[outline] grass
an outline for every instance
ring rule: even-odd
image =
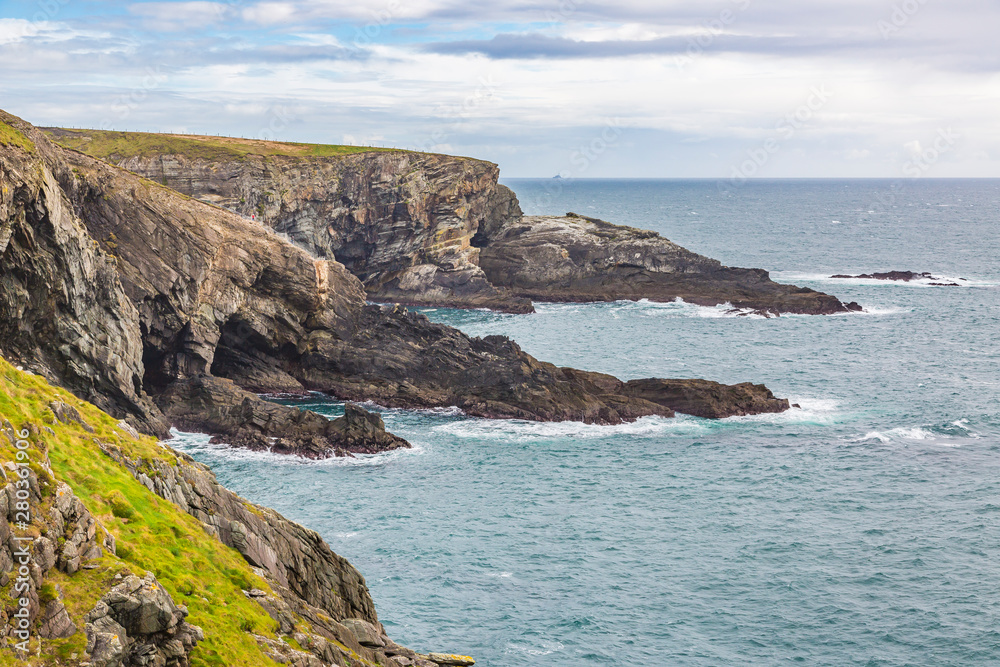
[[[0,651],[0,664],[56,665],[76,654],[82,659],[85,642],[81,619],[115,583],[114,574],[129,572],[141,575],[151,570],[177,603],[189,607],[189,622],[202,627],[207,638],[192,651],[192,666],[201,667],[232,665],[275,665],[244,631],[248,627],[273,638],[274,623],[258,604],[247,599],[240,590],[250,587],[269,589],[239,554],[207,533],[198,520],[149,491],[99,449],[98,441],[114,444],[130,459],[177,461],[177,456],[150,437],[133,439],[116,428],[116,420],[65,391],[48,385],[41,377],[18,371],[0,358],[0,419],[8,419],[17,430],[34,423],[41,435],[29,438],[35,446],[47,449],[55,479],[67,483],[100,523],[116,537],[119,557],[108,554],[93,563],[97,569],[83,569],[70,576],[52,569],[46,578],[43,595],[50,598],[61,591],[65,605],[81,631],[65,640],[45,640],[41,656],[24,663],[16,662],[9,651]],[[79,425],[56,422],[48,404],[58,399],[77,408],[85,421],[96,429],[92,436]],[[15,449],[0,435],[0,463],[13,460]],[[0,599],[7,600],[11,595],[11,584],[0,590]],[[44,512],[54,499],[54,493],[42,504]],[[40,459],[43,453],[32,448],[31,453]],[[54,437],[44,430],[45,425],[54,430]],[[30,529],[38,533],[40,523]]]
[[[35,145],[30,139],[17,129],[0,119],[0,145],[18,147],[30,153],[35,151]]]
[[[73,149],[99,159],[116,162],[133,157],[155,157],[163,155],[179,155],[193,159],[212,161],[225,161],[242,160],[249,156],[334,157],[370,152],[391,152],[399,149],[278,142],[236,138],[93,130],[72,130],[53,128],[46,128],[45,132],[53,141],[67,148]]]

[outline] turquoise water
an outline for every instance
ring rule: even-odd
[[[472,420],[452,411],[384,411],[387,425],[415,445],[415,450],[346,461],[308,462],[211,446],[203,436],[183,435],[171,443],[213,467],[225,485],[318,531],[365,574],[390,635],[413,648],[471,653],[489,667],[591,665],[1000,665],[1000,267],[1000,181],[851,182],[780,181],[755,183],[722,194],[712,182],[620,181],[511,181],[528,213],[577,212],[650,229],[729,264],[764,267],[781,278],[861,302],[870,312],[855,316],[756,318],[682,304],[540,305],[537,315],[519,316],[431,309],[423,312],[475,335],[507,334],[541,359],[631,378],[653,376],[761,381],[803,407],[781,415],[715,421],[646,419],[618,427]],[[906,268],[966,279],[960,288],[829,280],[826,275]],[[341,407],[317,397],[299,403],[335,416]]]

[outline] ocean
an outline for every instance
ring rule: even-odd
[[[203,435],[179,434],[169,444],[210,465],[227,487],[315,530],[364,573],[390,637],[417,650],[468,653],[488,667],[643,665],[1000,665],[1000,180],[756,181],[722,187],[713,181],[509,180],[527,214],[578,213],[659,232],[677,243],[730,265],[766,268],[774,277],[862,303],[866,314],[765,318],[679,303],[540,304],[534,316],[424,308],[426,315],[474,335],[505,334],[541,360],[633,378],[655,376],[762,382],[802,407],[779,415],[720,420],[648,418],[618,427],[469,419],[454,410],[382,410],[389,429],[413,442],[415,449],[376,456],[313,462],[211,446]],[[832,274],[893,270],[927,271],[960,283],[959,287],[830,279]],[[341,414],[341,404],[318,396],[290,402],[331,415]]]

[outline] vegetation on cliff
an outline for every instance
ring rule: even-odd
[[[195,159],[227,161],[241,160],[251,155],[297,157],[336,157],[371,152],[392,152],[398,149],[357,146],[312,144],[268,141],[230,137],[93,130],[76,130],[57,128],[45,128],[45,133],[62,146],[79,151],[96,158],[115,162],[128,157],[154,157],[162,155],[177,155]]]
[[[44,487],[44,501],[31,527],[21,534],[41,537],[46,527],[43,520],[54,500],[57,482],[64,482],[115,541],[117,556],[105,549],[103,555],[71,574],[53,569],[45,579],[43,587],[53,602],[58,594],[72,619],[82,619],[108,590],[116,575],[126,571],[141,577],[150,570],[177,603],[188,606],[190,622],[205,629],[206,637],[191,654],[191,665],[275,665],[247,635],[247,629],[275,638],[273,621],[260,606],[243,596],[242,589],[269,587],[239,554],[205,531],[201,523],[165,499],[158,497],[103,453],[99,443],[110,443],[148,468],[155,460],[176,464],[178,456],[151,437],[136,437],[122,429],[116,420],[64,390],[50,386],[42,377],[19,371],[0,358],[0,421],[30,432],[30,455]],[[41,654],[28,664],[76,664],[74,653],[82,662],[87,639],[82,631],[62,639],[44,639]],[[59,422],[50,406],[55,402],[67,405],[79,412],[80,421]],[[0,434],[0,460],[5,465],[15,460],[15,444]],[[0,593],[4,606],[11,605],[13,580]],[[0,664],[14,664],[11,652],[0,652]],[[46,457],[52,469],[42,467]],[[38,649],[37,631],[32,649]]]

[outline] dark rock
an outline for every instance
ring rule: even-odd
[[[410,446],[406,441],[387,432],[381,418],[355,405],[347,405],[344,416],[332,421],[311,411],[305,411],[267,401],[238,387],[232,381],[207,375],[199,375],[192,378],[175,382],[157,397],[166,415],[180,428],[214,434],[216,441],[255,450],[271,450],[278,453],[294,454],[315,459],[337,456],[338,452],[375,453]]]
[[[116,156],[119,166],[188,195],[257,219],[316,256],[339,261],[362,280],[371,299],[408,305],[482,308],[515,313],[533,313],[532,302],[491,285],[478,265],[478,249],[472,242],[480,227],[494,225],[521,213],[513,192],[498,183],[498,166],[481,160],[401,151],[374,151],[338,157],[245,156],[238,159],[215,161],[175,154],[154,156]]]
[[[670,408],[626,393],[618,379],[541,363],[504,337],[472,338],[399,307],[368,306],[362,283],[339,262],[315,256],[245,218],[195,200],[107,164],[51,144],[39,130],[17,120],[39,149],[35,155],[8,148],[0,151],[2,178],[20,184],[25,194],[4,204],[9,227],[21,235],[31,232],[20,223],[26,210],[39,212],[39,220],[53,218],[57,199],[74,247],[87,246],[93,255],[69,254],[56,234],[50,254],[32,255],[30,243],[2,256],[3,268],[38,265],[37,276],[63,275],[99,258],[109,270],[78,286],[93,308],[69,317],[11,286],[20,314],[33,309],[30,319],[66,319],[67,331],[115,332],[109,345],[130,371],[108,364],[108,346],[91,344],[78,354],[89,359],[90,385],[74,389],[130,415],[145,431],[162,433],[165,423],[200,430],[248,447],[322,457],[350,451],[374,453],[406,444],[385,431],[378,418],[351,408],[339,421],[264,401],[252,393],[321,391],[352,402],[371,400],[392,407],[457,406],[477,416],[614,424],[648,415],[672,415]],[[409,260],[392,270],[386,248],[367,247],[364,233],[382,238],[393,229],[405,237],[412,222],[427,213],[441,247],[422,237],[405,246],[407,253],[420,246],[433,255],[435,266],[464,271],[464,263],[448,259],[453,250],[466,257],[490,250],[507,234],[518,206],[509,190],[486,187],[496,179],[495,167],[471,161],[458,169],[444,158],[419,163],[407,155],[406,169],[441,169],[433,181],[450,195],[430,194],[418,214],[398,215],[393,228],[380,216],[347,244],[357,251],[343,256],[360,273],[363,264],[379,285],[390,285],[396,274],[427,263]],[[789,291],[752,272],[767,289],[783,294],[781,309],[798,298],[803,312],[822,303],[839,308],[839,301],[808,290]],[[778,300],[748,300],[745,305],[778,309]],[[66,256],[64,264],[49,265],[42,260],[56,251]],[[633,230],[634,234],[662,249],[668,242]],[[319,249],[323,232],[298,239]],[[621,228],[584,221],[606,235]],[[52,344],[62,349],[67,335],[54,332]],[[16,347],[44,361],[47,351]],[[45,175],[41,181],[6,173]],[[116,297],[97,298],[96,289]],[[52,372],[61,383],[65,371]],[[73,389],[75,374],[64,382]]]
[[[45,607],[41,620],[41,625],[39,629],[39,636],[48,639],[68,638],[77,632],[77,628],[71,619],[65,607],[61,601],[55,600],[48,603]]]
[[[114,258],[98,248],[52,170],[63,151],[52,145],[28,123],[0,111],[0,121],[32,137],[36,151],[30,154],[17,147],[0,145],[0,286],[0,351],[8,360],[66,388],[118,418],[125,417],[147,432],[165,435],[169,427],[142,389],[143,367],[139,315],[119,283]]]
[[[626,383],[626,393],[658,404],[667,406],[678,412],[695,416],[714,419],[768,413],[778,413],[786,411],[791,407],[787,399],[777,399],[765,386],[746,383],[726,385],[704,380],[636,380]]]
[[[131,574],[109,591],[85,617],[88,648],[92,664],[113,667],[124,665],[163,665],[173,667],[185,667],[189,664],[188,652],[204,635],[201,629],[184,622],[187,615],[186,609],[177,607],[171,597],[150,572],[142,579]]]
[[[52,401],[49,406],[56,418],[64,424],[70,424],[74,423],[78,424],[86,431],[90,433],[94,433],[94,428],[85,422],[77,409],[61,401]]]
[[[910,271],[890,271],[883,273],[877,273],[854,275],[849,275],[839,274],[830,277],[836,279],[860,279],[877,280],[901,282],[910,282],[916,280],[932,280],[939,281],[943,279],[926,272],[922,273],[917,273]],[[955,283],[951,283],[946,286],[960,286]],[[930,283],[932,284],[943,285],[940,283]]]
[[[720,262],[691,252],[650,231],[615,225],[593,218],[570,214],[565,217],[537,216],[511,220],[491,231],[489,243],[481,252],[480,265],[493,284],[510,289],[515,294],[537,300],[561,302],[582,302],[648,299],[662,303],[681,299],[690,303],[707,306],[725,304],[767,315],[778,315],[782,313],[831,314],[854,310],[835,297],[812,290],[773,282],[765,270],[724,267]]]

